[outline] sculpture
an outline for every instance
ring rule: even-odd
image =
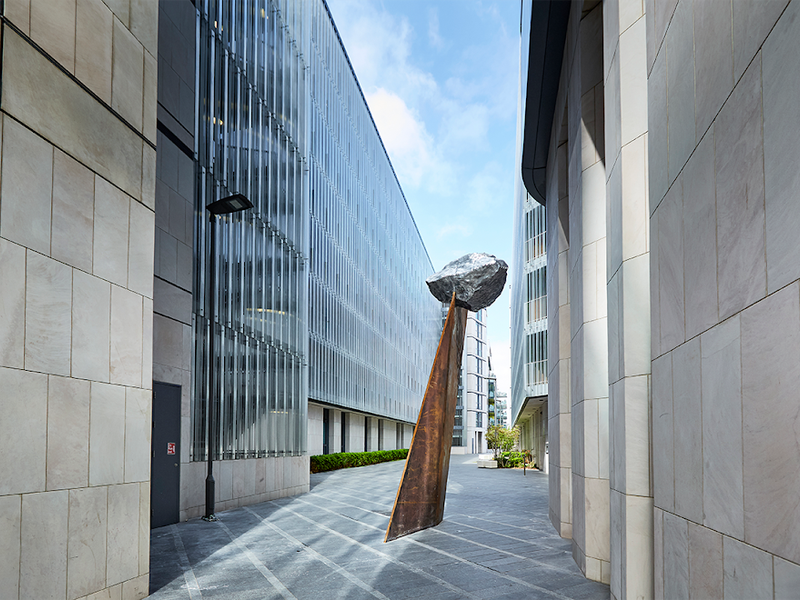
[[[502,291],[507,275],[507,264],[491,255],[472,253],[449,263],[426,281],[433,295],[439,300],[450,304],[406,462],[384,541],[388,542],[408,534],[439,524],[443,517],[446,488],[460,368],[468,310],[477,311],[492,304]]]

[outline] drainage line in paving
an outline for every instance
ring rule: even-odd
[[[447,522],[460,526],[478,530],[483,532],[521,542],[528,544],[533,544],[528,540],[497,532],[472,525],[453,520],[452,518],[448,518]],[[547,546],[546,544],[541,544],[547,549],[552,550],[557,550],[551,546]],[[441,533],[448,533],[446,532],[440,532]]]
[[[569,574],[570,571],[543,561],[521,555],[499,548],[468,539],[440,529],[434,528],[427,530],[442,535],[449,536],[459,540],[498,552],[509,555],[509,556],[530,561],[538,565],[548,567]],[[507,538],[528,544],[533,544],[529,541],[469,525],[447,519],[446,523],[452,523],[460,526],[472,528],[487,533]],[[320,494],[314,494],[324,499],[379,516],[385,518],[389,518],[379,513]],[[333,511],[328,511],[348,519],[349,517]],[[359,521],[366,526],[380,530],[381,529]],[[311,504],[323,510],[329,510],[327,508]],[[548,547],[546,549],[557,551],[555,548]],[[416,543],[422,543],[415,540],[412,540]],[[300,499],[301,502],[309,503]],[[348,494],[340,494],[342,495],[349,496]]]
[[[288,507],[273,501],[269,501],[278,505],[280,509],[288,511],[300,518],[317,527],[342,538],[353,544],[364,548],[378,555],[386,560],[404,568],[431,581],[465,597],[475,600],[481,600],[479,597],[469,592],[414,566],[397,559],[385,553],[315,521]],[[293,500],[302,502],[316,508],[322,508],[312,504],[295,498]],[[368,527],[375,528],[366,524],[362,524]]]
[[[280,581],[245,545],[238,541],[230,530],[220,518],[217,522],[224,530],[230,538],[232,542],[250,561],[253,565],[284,598],[288,600],[298,600]]]
[[[385,507],[390,507],[394,501],[394,499],[383,501],[372,500],[366,497],[362,494],[359,495],[349,494],[338,489],[324,490],[330,492],[368,502],[369,503],[379,505]],[[316,496],[327,497],[321,492],[310,492],[309,495]],[[359,490],[350,490],[354,492]]]
[[[386,596],[363,581],[301,541],[258,514],[249,507],[244,507],[245,510],[261,521],[261,523],[274,531],[295,545],[301,547],[305,551],[310,553],[313,557],[344,577],[373,596],[382,600],[391,600]]]
[[[518,584],[564,600],[570,600],[568,597],[557,592],[536,585],[524,580],[495,570],[478,563],[473,562],[448,552],[406,536],[402,539],[408,543],[414,544],[462,563],[467,564]],[[461,541],[477,545],[482,547],[559,571],[567,574],[571,574],[568,570],[537,560],[463,538],[432,528],[425,530],[453,537]],[[353,539],[318,523],[283,505],[283,508],[316,525],[348,539]],[[321,506],[305,501],[298,497],[293,500],[333,514],[343,518],[348,518],[341,514]],[[322,497],[326,499],[367,512],[378,514],[371,511],[330,498]],[[362,522],[358,522],[363,526],[382,532],[384,529]],[[393,561],[414,570],[415,568],[402,562],[389,558]],[[368,546],[364,546],[386,557],[387,555]],[[459,593],[465,593],[472,597],[461,588],[456,588]],[[359,542],[352,540],[357,544],[364,545]]]
[[[191,600],[202,600],[202,595],[196,578],[187,556],[184,545],[177,526],[172,523],[170,530],[183,572],[184,578]]]
[[[472,515],[458,513],[449,516],[452,517],[461,517],[483,521],[496,525],[500,525],[506,527],[523,530],[530,532],[535,532],[536,530],[531,527],[525,527],[501,522],[474,516]]]
[[[453,520],[453,517],[464,517],[472,519],[477,519],[491,523],[505,526],[505,524],[492,521],[469,515],[458,514],[447,517],[447,522],[474,529],[495,535],[530,544],[531,542],[528,540],[489,530]],[[320,492],[316,492],[309,495],[317,496],[356,508],[359,510],[365,511],[385,517],[386,515],[355,505],[345,503],[331,498]],[[364,498],[336,490],[328,490],[332,493],[360,500],[365,500]],[[534,529],[511,526],[532,533],[534,533]],[[547,549],[555,550],[557,549],[545,543],[542,545]],[[372,501],[367,499],[366,501],[371,503],[380,505],[382,503]],[[438,530],[433,530],[439,533],[448,533]]]

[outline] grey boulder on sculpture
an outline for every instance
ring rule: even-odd
[[[471,253],[447,264],[442,270],[428,278],[426,282],[432,294],[442,302],[449,303],[454,291],[456,296],[455,304],[475,312],[492,304],[502,292],[506,280],[508,264],[492,255],[481,253]]]

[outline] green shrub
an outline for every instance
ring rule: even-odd
[[[310,469],[311,473],[317,473],[346,468],[357,467],[386,462],[405,459],[408,453],[408,449],[399,449],[395,450],[391,450],[367,452],[351,452],[322,455],[314,455],[310,457]]]
[[[498,467],[503,468],[521,468],[523,465],[523,460],[524,456],[523,452],[515,451],[511,452],[502,452],[498,461]]]
[[[523,460],[525,460],[528,468],[538,468],[534,458],[530,450],[525,450],[521,451],[504,452],[497,458],[498,468],[523,468]]]

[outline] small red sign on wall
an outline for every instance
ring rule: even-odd
[[[167,443],[167,454],[170,455],[175,455],[176,451],[176,443],[172,442],[168,442],[170,443]]]

